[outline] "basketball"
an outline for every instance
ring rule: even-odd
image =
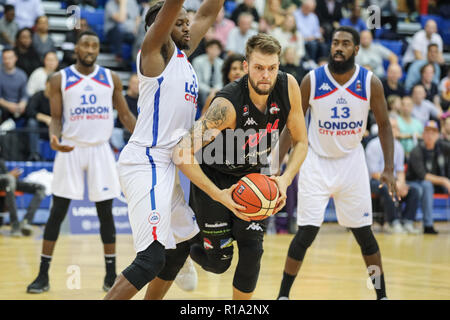
[[[240,180],[239,179],[238,185],[233,192],[232,197],[235,202],[246,207],[246,210],[241,212],[248,216],[252,220],[264,220],[272,215],[276,205],[279,193],[276,183],[264,175],[257,173],[253,173],[247,175]]]

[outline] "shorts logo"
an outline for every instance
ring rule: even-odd
[[[244,191],[246,189],[244,185],[240,185],[238,190],[237,191],[237,192],[240,196]]]
[[[229,239],[221,239],[220,242],[220,247],[221,249],[232,246],[233,239],[231,238],[227,238]]]
[[[263,230],[260,224],[258,223],[253,222],[245,229],[248,230],[260,231],[262,232]]]
[[[367,212],[363,214],[363,217],[369,217],[369,213]]]
[[[213,247],[211,241],[207,238],[202,239],[204,240],[204,248],[207,250],[213,249]]]
[[[154,211],[149,215],[148,222],[153,225],[154,225],[159,223],[160,219],[160,214],[155,211]]]

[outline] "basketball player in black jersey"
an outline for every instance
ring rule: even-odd
[[[190,253],[192,259],[208,271],[219,274],[225,272],[230,266],[233,254],[233,241],[236,240],[239,251],[239,261],[235,271],[233,283],[233,299],[242,300],[251,298],[255,289],[260,269],[260,263],[263,252],[263,238],[265,227],[265,221],[251,221],[237,209],[241,208],[232,200],[231,195],[238,181],[248,173],[258,173],[268,165],[267,158],[278,138],[278,134],[286,126],[291,136],[293,149],[283,176],[271,177],[277,184],[280,194],[275,210],[276,213],[285,205],[286,190],[298,171],[307,154],[307,136],[304,118],[301,107],[301,97],[299,87],[294,77],[279,71],[281,46],[276,39],[266,34],[259,34],[249,39],[247,43],[244,69],[247,74],[242,78],[225,86],[216,96],[207,112],[197,121],[192,129],[180,142],[174,151],[174,161],[180,169],[191,181],[190,205],[195,213],[201,231],[197,238],[198,242],[192,245]]]

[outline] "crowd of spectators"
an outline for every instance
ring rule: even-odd
[[[439,32],[437,22],[431,19],[404,44],[400,54],[383,45],[374,29],[368,28],[368,6],[375,5],[381,9],[381,24],[387,39],[397,36],[398,12],[397,1],[317,0],[230,0],[190,59],[199,79],[198,117],[204,112],[215,92],[228,82],[243,74],[242,64],[246,40],[259,32],[269,33],[279,40],[283,48],[280,69],[293,74],[299,83],[308,71],[327,63],[331,34],[340,25],[351,26],[360,31],[362,43],[355,62],[372,71],[382,80],[396,140],[396,171],[406,208],[402,211],[399,205],[385,201],[384,205],[392,232],[408,231],[417,232],[409,223],[415,210],[411,203],[418,199],[425,213],[429,212],[429,190],[448,193],[450,172],[449,155],[447,145],[450,141],[450,68],[444,61],[444,42]],[[52,73],[75,62],[74,47],[78,33],[91,28],[86,19],[81,19],[79,27],[66,33],[65,40],[60,48],[63,54],[59,61],[49,29],[49,19],[45,16],[41,0],[0,0],[4,8],[0,23],[0,44],[3,48],[0,75],[0,130],[5,131],[15,128],[24,128],[32,132],[27,138],[28,152],[22,160],[40,160],[39,141],[48,139],[49,111],[47,80]],[[133,66],[135,54],[143,40],[145,33],[142,22],[150,2],[139,0],[107,0],[104,5],[104,43],[101,48],[112,53],[120,66]],[[376,124],[370,111],[364,144],[378,151],[367,154],[380,156]],[[138,93],[137,78],[135,74],[130,77],[126,97],[131,109],[136,108]],[[119,151],[127,141],[130,134],[118,126],[111,143]],[[449,14],[448,5],[443,1],[432,1],[429,10],[436,14]],[[185,0],[185,7],[191,17],[201,5],[202,0]],[[406,1],[408,8],[408,19],[413,19],[417,12],[413,1]],[[96,7],[97,1],[67,1],[68,4]],[[122,44],[133,46],[133,53],[128,61],[123,55]],[[426,230],[433,234],[433,224],[429,215],[424,213]],[[381,168],[375,165],[371,174],[374,186]],[[386,198],[386,190],[379,190],[380,197]],[[367,159],[377,164],[381,159]],[[423,161],[423,166],[418,168],[417,161]],[[448,15],[441,19],[450,19]]]

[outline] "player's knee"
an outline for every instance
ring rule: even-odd
[[[288,252],[289,257],[299,261],[303,261],[305,255],[307,250],[311,245],[317,235],[320,228],[315,226],[309,225],[304,226],[299,226],[298,230],[290,245]]]
[[[155,278],[155,276],[159,274],[165,264],[165,250],[163,245],[157,241],[155,241],[146,249],[138,253],[135,259],[130,266],[125,269],[122,273],[125,278],[138,290],[142,289],[145,285]]]
[[[50,210],[50,215],[46,223],[43,236],[44,240],[51,241],[56,241],[58,237],[61,225],[67,213],[70,203],[70,199],[54,196],[53,197],[53,201],[52,206]]]
[[[354,234],[355,238],[361,249],[362,254],[368,256],[368,255],[372,255],[378,252],[379,250],[378,244],[374,236],[370,226],[364,226],[366,227],[356,228],[351,228],[352,233]]]
[[[108,200],[100,202],[96,202],[96,207],[98,216],[100,223],[100,233],[102,241],[105,244],[115,243],[116,239],[116,233],[113,216],[112,211],[112,200]]]
[[[221,274],[227,271],[229,268],[231,264],[232,258],[232,253],[231,255],[213,254],[208,254],[208,262],[206,265],[202,266],[204,270],[217,274]]]
[[[256,286],[259,275],[260,267],[260,263],[263,253],[262,242],[258,241],[252,241],[251,243],[239,244],[239,261],[236,270],[233,282],[233,286],[240,291],[248,293],[253,292]]]
[[[176,249],[170,250],[166,250],[166,260],[165,265],[162,271],[158,274],[158,278],[167,281],[173,281],[176,277],[178,273],[183,266],[189,254],[190,246],[189,248],[189,243],[186,241],[178,244],[177,245]]]

